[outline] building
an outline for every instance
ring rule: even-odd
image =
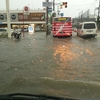
[[[39,26],[41,28],[42,25],[42,29],[45,29],[46,24],[45,26],[46,23],[45,20],[46,11],[44,10],[43,10],[37,9],[39,10],[30,10],[28,14],[28,15],[22,13],[24,13],[23,10],[10,10],[10,16],[11,28],[17,28],[15,27],[23,29],[21,28],[27,28],[30,24],[34,24],[34,28],[35,27]],[[7,27],[7,17],[6,10],[0,10],[0,27]]]

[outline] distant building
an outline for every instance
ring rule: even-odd
[[[90,14],[89,17],[90,18],[95,18],[95,15]]]

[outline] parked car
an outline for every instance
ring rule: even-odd
[[[24,28],[24,32],[28,32],[28,28]],[[20,30],[23,31],[23,28]]]
[[[19,32],[21,32],[21,29],[18,29]]]
[[[3,35],[7,35],[8,33],[7,28],[0,28],[0,36]],[[11,35],[14,31],[14,29],[11,29]]]
[[[35,31],[40,31],[40,26],[36,26],[35,29]]]
[[[7,33],[7,28],[0,28],[0,35],[6,35]]]

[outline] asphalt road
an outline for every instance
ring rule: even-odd
[[[9,39],[3,39],[5,38],[0,39],[0,92],[1,94],[8,93],[22,92],[27,93],[47,94],[52,95],[69,97],[82,98],[86,97],[87,98],[100,98],[100,46],[100,33],[94,38],[85,38],[85,39],[78,37],[73,31],[73,35],[72,37],[62,38],[54,38],[50,35],[46,36],[44,32],[36,32],[35,34],[31,35],[27,33],[25,33],[25,37],[22,37],[21,40]]]

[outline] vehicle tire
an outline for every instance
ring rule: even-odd
[[[57,37],[53,35],[54,39],[55,38]]]
[[[16,39],[19,39],[19,35],[16,35]]]
[[[72,33],[71,35],[68,37],[72,37]]]
[[[80,35],[81,38],[84,38],[84,36]]]
[[[77,36],[80,36],[78,34],[77,32]]]

